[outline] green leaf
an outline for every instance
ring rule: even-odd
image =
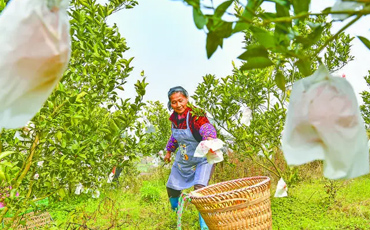
[[[103,128],[99,130],[101,130],[101,131],[107,134],[111,134],[111,131],[109,129]]]
[[[330,14],[331,10],[332,7],[328,7],[326,8],[320,12],[324,13],[322,14]]]
[[[224,2],[219,5],[216,9],[214,13],[214,16],[217,17],[222,17],[226,11],[230,6],[233,2],[235,0],[231,0]]]
[[[62,140],[62,142],[61,147],[64,148],[65,148],[67,143],[66,144],[66,140]],[[62,158],[66,156],[65,154]]]
[[[79,101],[79,99],[83,98],[87,93],[88,92],[82,92],[78,94],[76,98],[77,101]]]
[[[219,45],[220,46],[222,47],[223,39],[217,36],[215,33],[211,32],[207,34],[206,47],[207,53],[207,57],[210,58],[217,49]]]
[[[233,23],[231,22],[221,21],[213,32],[219,37],[222,38],[227,38],[231,36],[232,32],[232,27]]]
[[[322,31],[323,33],[324,28],[323,26],[319,26],[315,28],[313,32],[308,35],[307,38],[311,41],[309,45],[310,47],[313,43],[314,44],[319,41],[319,40],[322,35]],[[308,46],[304,47],[307,48],[308,48]]]
[[[311,63],[309,59],[307,58],[303,58],[301,59],[300,59],[295,63],[297,66],[299,70],[304,76],[308,76],[311,75],[312,71],[311,70]]]
[[[290,40],[288,36],[291,26],[292,28],[292,23],[290,22],[278,22],[280,23],[276,23],[274,34],[274,35],[278,41],[279,45],[285,46],[285,47],[289,46]],[[284,5],[276,4],[276,16],[279,17],[290,17],[290,11],[289,13],[290,4]]]
[[[357,36],[368,49],[370,49],[370,41],[366,38],[362,36]]]
[[[204,109],[195,107],[193,104],[189,103],[187,105],[190,109],[191,107],[191,114],[194,116],[199,116],[197,117],[204,116],[206,115],[206,111]]]
[[[85,117],[81,115],[74,115],[73,118],[78,119],[84,119]]]
[[[48,106],[51,110],[54,106],[54,104],[50,101],[48,99],[47,104],[48,102]]]
[[[63,161],[67,156],[68,155],[63,155],[60,159],[61,162],[63,162]]]
[[[11,167],[9,168],[13,167],[13,164],[11,162],[5,161],[1,161],[0,164],[7,167]]]
[[[5,8],[6,4],[4,0],[0,0],[0,12]]]
[[[289,8],[289,1],[285,0],[266,0],[270,2],[275,2],[275,3],[280,5],[283,6],[288,6]]]
[[[2,180],[6,180],[4,169],[6,169],[4,167],[0,166],[0,179]]]
[[[295,38],[295,42],[303,44],[304,48],[305,47],[310,44],[310,42],[308,38],[306,37],[300,36],[296,36]]]
[[[90,8],[91,7],[88,3],[88,1],[84,0],[79,0],[79,3],[86,7],[86,8]]]
[[[244,60],[247,60],[252,57],[268,57],[268,54],[267,49],[260,45],[250,45],[247,47],[247,51],[246,51],[237,58]]]
[[[319,27],[314,28],[313,32],[307,35],[307,37],[298,36],[295,38],[296,42],[300,43],[302,44],[304,49],[310,48],[312,45],[319,41],[319,40],[322,35],[322,33],[324,29],[325,28],[321,26],[317,26]]]
[[[60,188],[58,191],[58,193],[61,199],[62,199],[66,196],[65,189],[64,188]]]
[[[102,6],[98,6],[98,11],[99,15],[103,18],[107,16],[105,11],[103,11],[103,8],[106,8]]]
[[[185,2],[186,2],[190,5],[194,7],[199,8],[200,6],[200,0],[185,0]]]
[[[291,1],[293,6],[295,15],[297,15],[301,13],[307,13],[309,10],[309,8],[311,0],[293,0]]]
[[[2,152],[0,155],[0,160],[16,152],[12,151],[4,151],[6,152]]]
[[[282,71],[277,71],[276,76],[275,74],[275,79],[274,79],[276,84],[278,87],[279,88],[283,91],[285,92],[285,88],[286,90],[285,86],[286,82],[284,75],[280,72]]]
[[[57,139],[60,141],[62,139],[62,135],[63,136],[61,131],[58,131],[56,135]]]
[[[202,29],[207,23],[207,18],[203,15],[202,11],[198,8],[193,7],[193,19],[195,24],[198,29]]]
[[[119,132],[119,128],[115,123],[114,121],[111,121],[109,127],[112,133]]]
[[[249,58],[246,64],[245,62],[241,67],[240,70],[248,70],[252,69],[263,68],[273,65],[273,63],[269,58],[265,57],[256,57],[252,58]]]
[[[290,17],[290,12],[289,14],[290,6],[289,2],[283,1],[287,3],[285,4],[276,4],[275,9],[276,7],[276,13],[277,17]],[[283,22],[286,23],[290,24],[290,22]]]
[[[235,33],[247,30],[250,28],[250,24],[246,22],[240,21],[238,21],[235,25],[235,27],[234,27],[232,32]]]
[[[64,161],[67,165],[70,165],[74,164],[74,161],[69,159],[68,159]]]
[[[249,21],[251,21],[251,20],[255,14],[255,12],[260,5],[261,5],[263,1],[257,0],[248,0],[248,2],[242,14],[242,19]]]
[[[268,49],[274,48],[276,46],[275,43],[275,39],[273,35],[269,32],[261,28],[253,26],[251,26],[250,29],[254,36],[258,41],[261,45]]]

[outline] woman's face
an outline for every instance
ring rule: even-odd
[[[183,113],[184,113],[187,107],[188,100],[183,94],[179,92],[174,92],[170,97],[171,106],[174,110],[177,113],[181,115]]]

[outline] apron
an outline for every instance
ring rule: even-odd
[[[203,158],[194,157],[194,153],[199,143],[194,137],[189,127],[189,112],[186,118],[186,129],[174,129],[172,124],[172,135],[177,141],[179,145],[175,160],[167,183],[167,187],[176,190],[181,190],[189,188],[197,184],[200,184],[206,186],[208,185],[213,164],[208,164],[207,159]]]

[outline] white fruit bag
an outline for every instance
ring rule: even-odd
[[[222,140],[218,139],[212,139],[210,140],[205,140],[200,142],[197,147],[194,154],[194,157],[206,157],[209,164],[217,163],[223,161],[223,150],[222,150],[225,144]]]
[[[80,183],[76,186],[75,193],[76,195],[80,195],[81,193],[81,191],[82,193],[84,189],[82,184]]]
[[[107,183],[112,183],[113,179],[114,179],[114,175],[116,175],[112,172],[111,172],[108,177]]]
[[[67,66],[70,55],[70,46],[69,23],[68,15],[66,10],[69,4],[69,0],[12,0],[0,14],[0,87],[0,128],[16,128],[24,126],[39,110],[58,82]]]
[[[284,180],[282,179],[284,178],[280,178],[280,180],[278,182],[275,194],[274,193],[274,197],[287,197],[288,195],[287,193],[288,189],[286,184]]]
[[[285,157],[289,165],[300,165],[315,160],[324,160],[324,176],[330,179],[353,178],[369,173],[369,153],[367,143],[367,138],[364,123],[360,113],[356,98],[353,89],[346,79],[331,76],[326,67],[321,65],[315,73],[311,76],[298,81],[294,85],[291,94],[282,142],[282,149]]]

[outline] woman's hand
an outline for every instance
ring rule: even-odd
[[[169,151],[167,151],[166,156],[165,154],[164,160],[166,163],[170,163],[171,161],[171,152]]]
[[[212,140],[215,139],[211,137],[207,137],[207,140]],[[217,154],[211,149],[208,151],[212,153],[213,154]]]

